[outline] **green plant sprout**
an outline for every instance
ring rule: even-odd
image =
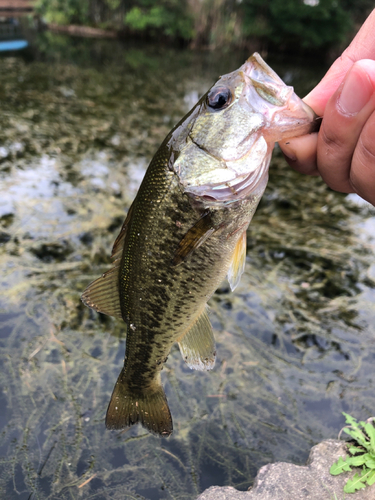
[[[347,426],[341,429],[355,440],[358,445],[355,446],[348,443],[351,456],[347,456],[344,460],[341,456],[338,461],[331,466],[330,471],[331,475],[338,475],[344,472],[351,471],[351,467],[362,467],[362,472],[354,474],[353,478],[348,480],[344,487],[344,493],[353,493],[357,490],[362,489],[375,483],[375,426],[371,423],[375,420],[374,416],[365,422],[363,421],[357,422],[356,419],[343,412],[346,419]]]

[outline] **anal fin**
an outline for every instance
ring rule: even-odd
[[[172,419],[165,393],[160,381],[160,372],[158,379],[150,386],[144,389],[137,390],[128,386],[125,377],[125,369],[123,368],[115,385],[107,411],[106,418],[106,427],[109,429],[122,429],[133,425],[139,422],[144,427],[152,433],[163,437],[167,437],[172,433],[173,429]]]
[[[216,354],[215,343],[211,324],[205,309],[200,315],[194,324],[184,336],[178,341],[182,357],[190,368],[198,370],[208,370],[214,367]]]
[[[236,246],[233,253],[231,263],[228,271],[227,278],[230,285],[232,292],[236,288],[239,283],[245,268],[246,256],[246,229],[241,235],[237,242]]]

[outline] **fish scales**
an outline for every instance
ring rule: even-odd
[[[126,350],[123,368],[115,385],[106,415],[106,426],[111,429],[119,429],[139,422],[150,431],[161,436],[169,436],[173,428],[171,415],[161,381],[160,373],[174,342],[178,342],[182,356],[190,368],[209,370],[213,368],[216,354],[212,329],[206,311],[207,302],[227,274],[232,290],[237,286],[244,268],[246,253],[246,230],[267,184],[269,162],[275,141],[309,132],[317,127],[315,115],[258,55],[254,54],[240,69],[221,78],[167,136],[152,160],[113,248],[114,267],[87,287],[82,297],[83,302],[94,309],[123,319],[127,326]]]
[[[228,243],[227,234],[232,230],[230,225],[210,240],[207,245],[198,249],[188,262],[176,267],[172,262],[175,251],[184,234],[202,215],[203,211],[192,207],[186,194],[181,192],[176,174],[168,169],[169,151],[165,146],[150,165],[150,175],[146,177],[133,208],[133,218],[128,230],[129,244],[126,240],[120,279],[120,297],[127,315],[124,319],[132,327],[128,329],[126,350],[128,362],[125,371],[130,385],[134,387],[152,384],[156,375],[155,370],[160,371],[164,360],[176,340],[189,326],[200,303],[204,305],[225,276],[226,272],[222,254],[230,256],[230,251],[223,251],[223,246],[233,246],[235,241]],[[226,213],[229,209],[225,208],[215,214],[216,225],[227,219]],[[245,218],[249,211],[244,207]],[[173,211],[168,210],[171,206],[175,207]],[[142,260],[136,257],[142,255]],[[161,182],[155,183],[156,178]],[[176,222],[180,223],[178,228]]]

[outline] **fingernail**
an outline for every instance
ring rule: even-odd
[[[374,91],[372,84],[365,70],[360,65],[354,64],[345,79],[342,90],[338,100],[338,105],[342,113],[349,115],[355,115],[365,106],[370,99]]]
[[[295,154],[288,145],[288,143],[282,143],[282,151],[285,156],[290,160],[292,161],[296,161],[297,159],[296,155]]]

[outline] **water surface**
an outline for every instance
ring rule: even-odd
[[[1,269],[0,292],[1,434],[0,491],[3,498],[24,500],[49,499],[192,499],[210,484],[231,485],[246,491],[262,464],[280,460],[304,463],[311,446],[325,438],[336,437],[343,423],[342,410],[362,419],[374,415],[375,299],[375,211],[353,195],[347,197],[331,191],[318,179],[294,174],[277,152],[271,166],[270,183],[248,233],[248,255],[244,279],[233,294],[225,281],[209,303],[217,342],[217,363],[212,373],[189,371],[175,346],[162,373],[175,428],[172,438],[160,440],[138,426],[119,432],[105,431],[104,418],[112,390],[122,365],[125,347],[124,324],[85,308],[79,298],[88,283],[110,267],[110,250],[152,155],[170,129],[220,75],[241,65],[246,54],[196,53],[103,41],[75,40],[46,33],[32,40],[32,49],[0,59],[0,261]],[[272,67],[303,96],[314,84],[325,68],[304,67],[300,61],[270,60]]]

